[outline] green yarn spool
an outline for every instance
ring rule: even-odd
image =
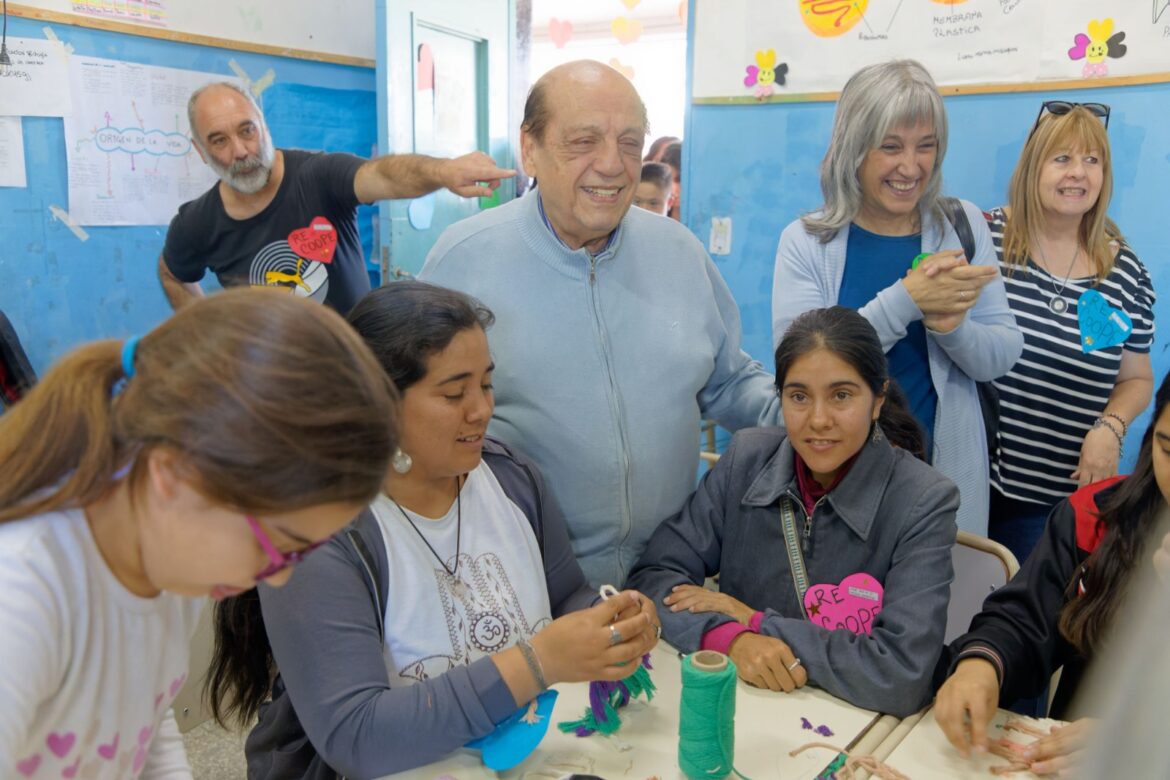
[[[734,729],[736,678],[736,667],[729,657],[713,651],[699,651],[683,658],[681,667],[682,677],[682,691],[680,707],[678,761],[683,773],[692,780],[717,780],[731,774],[734,770]]]

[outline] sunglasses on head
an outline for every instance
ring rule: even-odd
[[[1034,135],[1041,119],[1046,112],[1055,116],[1066,115],[1076,107],[1081,106],[1090,113],[1102,120],[1107,130],[1111,110],[1109,105],[1101,103],[1081,103],[1057,100],[1043,102],[1032,129],[1029,135],[1029,139]]]

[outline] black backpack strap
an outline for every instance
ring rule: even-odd
[[[938,203],[944,215],[955,231],[968,262],[973,262],[975,257],[975,241],[972,228],[968,217],[959,199],[952,197],[940,197]]]

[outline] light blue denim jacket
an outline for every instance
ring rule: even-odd
[[[904,716],[924,706],[931,693],[931,676],[942,649],[953,573],[951,551],[956,535],[955,514],[960,496],[953,483],[906,451],[893,448],[884,437],[868,441],[841,482],[816,504],[808,526],[794,469],[794,451],[780,428],[760,428],[738,431],[728,449],[680,512],[659,525],[627,584],[655,600],[665,639],[686,653],[697,649],[706,632],[732,619],[720,613],[672,613],[662,600],[676,584],[701,584],[707,576],[720,573],[720,589],[765,615],[759,633],[785,641],[807,670],[810,683],[863,708]],[[786,494],[793,500],[809,585],[835,585],[850,574],[867,573],[884,586],[884,602],[869,636],[844,629],[829,630],[805,618],[794,583],[781,525],[779,499]]]
[[[926,330],[931,377],[938,399],[934,430],[933,465],[958,485],[962,499],[957,521],[961,529],[981,535],[987,535],[989,474],[985,431],[975,382],[989,381],[1008,372],[1023,352],[1023,339],[1008,304],[1003,279],[998,277],[984,287],[977,302],[962,323],[948,334]],[[845,266],[849,230],[843,228],[828,243],[822,243],[797,219],[782,232],[776,256],[772,305],[773,340],[776,345],[791,322],[804,311],[836,305]],[[886,351],[907,335],[907,326],[923,316],[903,284],[896,282],[880,292],[859,311],[874,326]],[[952,227],[925,210],[922,214],[922,251],[932,253],[945,249],[963,248]],[[992,239],[982,212],[972,203],[961,201],[975,236],[976,257],[967,259],[973,264],[998,265]]]

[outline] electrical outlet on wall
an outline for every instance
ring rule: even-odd
[[[713,255],[730,255],[732,238],[732,222],[730,217],[712,217],[711,229],[709,243],[709,252]]]

